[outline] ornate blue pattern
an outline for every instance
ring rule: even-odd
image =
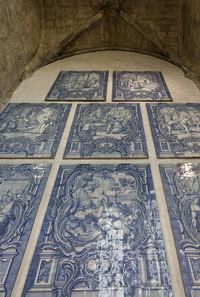
[[[9,297],[11,293],[23,254],[32,226],[36,213],[46,182],[51,166],[42,164],[37,164],[33,165],[0,165],[0,297]]]
[[[161,72],[151,72],[147,71],[143,72],[135,71],[117,71],[113,73],[113,101],[171,101],[172,99],[169,91]]]
[[[6,108],[0,113],[0,157],[52,157],[55,155],[71,106],[72,105],[50,104],[31,104],[23,103],[21,104],[8,104]]]
[[[200,164],[196,164],[186,163],[187,164],[169,165],[162,165],[160,168],[161,173],[168,206],[169,213],[178,255],[186,294],[187,297],[200,297],[200,195],[199,197],[200,189]]]
[[[61,166],[57,178],[34,256],[32,262],[22,296],[37,297],[50,297],[55,296],[62,297],[81,296],[116,297],[160,296],[171,297],[172,293],[167,263],[156,201],[153,188],[150,167],[146,165],[138,165],[123,164],[119,165],[95,165]]]
[[[49,100],[78,101],[104,101],[106,100],[108,73],[107,71],[61,71],[58,76],[50,90],[45,100]]]
[[[147,157],[147,151],[145,138],[139,104],[130,104],[122,103],[120,104],[79,104],[77,108],[67,145],[65,152],[65,158],[92,158],[90,157],[99,158],[133,158],[131,157],[140,158]]]
[[[200,104],[173,104],[161,103],[159,104],[148,104],[147,107],[152,131],[156,152],[158,157],[200,157]]]

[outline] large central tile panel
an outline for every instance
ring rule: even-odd
[[[73,123],[67,144],[64,157],[67,158],[143,158],[147,157],[147,150],[143,126],[139,104],[131,104],[121,103],[119,104],[79,104],[76,111]]]
[[[186,164],[170,165],[162,165],[160,168],[169,211],[175,242],[179,259],[181,271],[186,293],[186,297],[200,297],[200,164],[184,163]]]
[[[148,104],[147,107],[156,151],[158,157],[200,157],[200,104],[195,104],[191,103],[185,104],[174,104],[160,103],[158,104]]]
[[[50,158],[54,157],[70,110],[71,106],[70,104],[65,105],[59,104],[34,104],[23,103],[19,104],[8,104],[4,110],[0,114],[0,158],[7,158],[11,157],[16,158],[34,157],[41,158]]]
[[[150,165],[140,165],[120,164],[118,165],[93,165],[61,166],[59,171],[32,262],[22,296],[37,297],[48,297],[53,296],[64,297],[123,297],[158,296],[173,297],[158,211],[152,181]]]
[[[47,101],[57,100],[68,101],[105,101],[106,99],[107,88],[108,76],[108,71],[61,71],[58,76],[50,90],[46,98]]]
[[[172,99],[169,91],[163,76],[161,72],[141,71],[115,71],[113,74],[113,101],[172,101]]]
[[[9,297],[11,293],[18,271],[25,247],[30,234],[40,200],[43,194],[44,189],[51,166],[43,164],[28,165],[0,165],[0,297]]]

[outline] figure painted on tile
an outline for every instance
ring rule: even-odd
[[[177,251],[185,291],[187,297],[199,296],[200,292],[200,262],[199,258],[200,236],[200,199],[199,195],[200,185],[200,163],[183,163],[185,164],[170,165],[163,165],[160,167],[168,208]]]
[[[158,72],[143,72],[135,71],[137,72],[131,71],[133,72],[127,71],[117,71],[113,73],[114,84],[113,85],[113,101],[124,101],[128,100],[133,101],[138,100],[145,101],[143,100],[159,101],[163,100],[166,101],[171,100],[171,96],[168,89],[163,77],[162,73]]]
[[[166,126],[168,134],[177,134],[177,131],[179,131],[179,133],[183,133],[187,134],[190,132],[189,129],[190,117],[187,112],[183,111],[177,111],[175,108],[171,107],[165,107],[167,108],[163,108],[160,112],[160,114],[163,118],[163,125],[164,129]]]
[[[107,136],[115,138],[120,139],[124,138],[129,132],[130,127],[130,123],[132,116],[131,111],[127,109],[117,108],[103,108],[101,106],[88,115],[86,112],[86,116],[82,120],[79,127],[78,126],[79,135],[82,136],[81,131],[86,132],[88,136],[95,140],[100,139]]]
[[[45,108],[41,110],[33,110],[26,108],[28,109],[23,110],[23,112],[17,115],[15,121],[16,119],[16,125],[15,129],[21,132],[21,131],[27,133],[40,133],[38,134],[44,133],[46,129],[51,123],[50,118],[53,122],[53,113],[50,108]]]
[[[61,166],[59,173],[59,179],[56,183],[57,188],[52,197],[36,253],[30,268],[30,273],[22,296],[27,297],[31,291],[32,297],[36,297],[49,289],[50,293],[56,291],[60,297],[84,295],[100,297],[135,297],[141,295],[147,296],[149,293],[167,297],[172,297],[170,279],[160,281],[162,273],[168,273],[167,267],[161,267],[160,262],[166,261],[166,257],[157,213],[155,197],[149,194],[150,190],[149,185],[151,179],[145,166],[134,166],[130,164],[122,165],[93,165]],[[50,254],[55,264],[50,283],[37,284],[32,276],[37,276],[40,269],[39,258],[43,259]],[[148,257],[153,258],[153,249],[149,248],[149,239],[159,246],[156,252],[155,265],[150,265],[151,275],[151,282],[144,278],[146,271],[145,263]],[[152,230],[148,231],[151,224]],[[154,222],[150,217],[154,217]]]
[[[49,282],[50,272],[51,270],[52,260],[42,260],[40,268],[37,282],[40,283],[42,282],[47,283]]]
[[[70,109],[68,105],[64,106],[59,104],[29,104],[24,103],[20,104],[9,104],[2,112],[0,118],[0,155],[7,156],[13,155],[22,157],[29,156],[44,156],[50,157],[55,154],[56,147],[59,143],[57,138],[60,138],[62,133],[64,120],[67,116]]]
[[[179,157],[183,156],[188,157],[198,157],[200,150],[200,131],[199,127],[200,112],[200,108],[199,104],[194,104],[190,103],[186,104],[167,104],[162,103],[155,105],[148,105],[147,107],[150,119],[151,126],[155,145],[157,154],[160,157]]]
[[[138,104],[126,104],[123,103],[119,104],[83,104],[78,105],[70,134],[65,151],[65,157],[68,158],[72,157],[79,158],[95,157],[99,158],[104,156],[108,157],[108,156],[116,158],[118,156],[129,157],[134,155],[141,156],[146,156],[147,152],[143,127],[140,114],[140,109]],[[75,144],[80,144],[77,147],[77,151],[74,150]]]
[[[200,281],[200,258],[194,258],[190,259],[190,260],[192,267],[195,279],[195,281],[199,281],[198,282]]]
[[[135,178],[132,176],[126,175],[122,173],[114,174],[114,173],[109,177],[104,177],[100,174],[93,174],[95,175],[86,174],[76,178],[72,190],[72,195],[74,203],[74,206],[69,209],[70,216],[70,220],[67,220],[64,226],[63,225],[65,232],[68,232],[76,237],[81,237],[86,238],[92,234],[98,236],[101,232],[105,232],[107,227],[109,231],[112,225],[112,230],[118,230],[119,223],[123,220],[126,232],[130,231],[125,227],[129,225],[131,220],[139,218],[139,209],[136,210],[136,215],[131,217],[132,213],[129,214],[128,204],[137,197],[137,184]],[[125,212],[127,216],[124,216]]]
[[[199,233],[200,235],[200,198],[198,198],[200,197],[196,198],[192,201],[191,206],[192,218],[192,222],[194,226]]]
[[[196,109],[189,108],[185,110],[186,109],[179,107],[181,106],[176,105],[175,107],[171,106],[164,107],[159,109],[158,115],[160,126],[161,132],[162,130],[162,124],[164,129],[166,128],[167,129],[167,133],[178,136],[181,135],[181,137],[191,137],[192,134],[197,132],[199,131],[199,127],[200,111]]]
[[[149,92],[154,91],[159,88],[159,86],[157,82],[155,80],[154,82],[147,78],[143,78],[138,76],[136,77],[131,74],[127,74],[123,76],[122,75],[120,82],[120,87],[123,89],[127,89],[132,92],[135,91],[145,91]]]
[[[3,237],[6,231],[6,230],[9,226],[9,224],[10,222],[15,220],[14,207],[14,198],[12,194],[9,190],[8,192],[4,194],[1,198],[0,211],[0,237]]]
[[[136,261],[130,261],[125,265],[124,270],[124,280],[126,284],[125,289],[125,291],[126,295],[124,296],[130,297],[135,296],[136,290],[139,286],[139,282],[138,275],[139,275],[138,266]]]
[[[10,297],[17,275],[31,230],[39,203],[44,190],[48,174],[50,170],[50,165],[38,164],[25,164],[15,165],[1,164],[0,167],[0,296]]]
[[[108,72],[104,71],[61,71],[58,76],[47,96],[46,100],[72,100],[101,101],[106,99],[107,81],[108,76]]]
[[[0,284],[3,284],[4,283],[4,279],[6,275],[7,270],[8,270],[9,261],[8,259],[4,259],[3,257],[1,258],[0,259]]]

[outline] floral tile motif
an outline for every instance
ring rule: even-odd
[[[24,103],[20,104],[8,104],[4,110],[0,114],[0,158],[18,157],[20,158],[31,157],[39,157],[37,158],[45,157],[49,158],[54,157],[70,110],[71,105],[51,104],[31,104]]]
[[[161,103],[157,104],[147,104],[147,107],[156,151],[158,157],[200,157],[200,104],[174,104]]]
[[[147,157],[147,150],[143,126],[139,104],[131,104],[121,103],[119,104],[79,104],[76,111],[73,123],[67,144],[64,157],[67,158],[143,158]]]
[[[9,297],[11,293],[27,242],[28,238],[30,234],[36,213],[50,170],[51,165],[37,164],[31,165],[0,165],[0,297]]]
[[[143,72],[139,71],[115,71],[113,74],[113,101],[172,101],[172,99],[169,91],[163,76],[161,72],[151,72],[147,71]]]
[[[160,169],[169,212],[178,256],[184,285],[185,289],[186,297],[200,297],[200,194],[200,164],[185,163],[187,164],[169,165],[162,165]]]
[[[172,292],[158,210],[153,188],[150,165],[142,165],[120,164],[118,165],[91,165],[61,166],[59,171],[32,262],[22,296],[37,297],[63,296],[74,297],[86,296],[103,297],[125,297],[154,296],[173,297]]]
[[[68,101],[105,101],[106,99],[107,88],[108,76],[108,71],[61,71],[58,76],[50,90],[45,100]]]

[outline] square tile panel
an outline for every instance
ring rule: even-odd
[[[45,157],[49,158],[54,157],[70,110],[71,105],[51,104],[29,104],[23,103],[21,104],[8,104],[4,110],[0,114],[0,158],[7,158],[11,157],[15,158],[36,157],[40,158]]]
[[[79,104],[76,111],[73,123],[67,144],[64,157],[67,158],[143,158],[147,157],[147,150],[140,109],[139,104],[132,104],[120,103],[118,104]]]
[[[142,72],[140,71],[115,71],[113,74],[113,101],[172,101],[170,93],[166,84],[163,76],[161,72],[152,72],[146,71]]]
[[[158,104],[147,104],[147,106],[152,133],[156,150],[157,156],[162,158],[167,157],[200,157],[200,104],[174,104],[160,103]]]
[[[181,269],[183,281],[185,289],[186,297],[200,297],[200,164],[184,163],[186,164],[170,165],[162,165],[160,168],[162,179],[166,197],[171,224],[173,231],[176,247]]]
[[[140,165],[120,164],[118,165],[91,165],[61,166],[56,181],[32,262],[29,271],[22,296],[37,297],[43,296],[94,297],[154,296],[173,297],[165,251],[156,201],[153,188],[151,172],[149,165]]]
[[[108,71],[61,71],[58,76],[56,80],[50,90],[45,100],[53,100],[60,101],[58,100],[69,101],[106,101],[107,86],[108,76]]]
[[[0,297],[9,297],[11,293],[18,271],[22,258],[32,227],[40,200],[41,199],[50,169],[51,165],[39,164],[30,165],[0,165]]]

